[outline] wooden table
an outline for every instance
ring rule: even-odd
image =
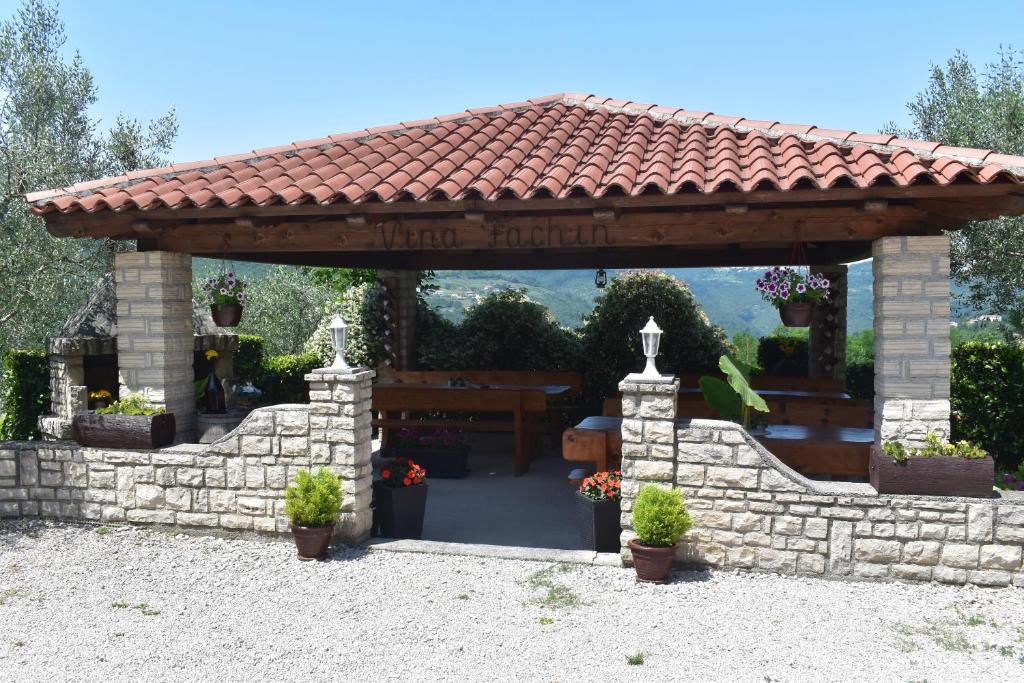
[[[764,434],[754,437],[765,447],[791,468],[805,475],[827,475],[847,477],[867,477],[869,449],[874,440],[874,429],[819,426],[781,425],[768,425]],[[594,462],[599,471],[607,468],[608,464],[621,456],[621,418],[591,416],[563,434],[563,458],[570,461]]]
[[[515,435],[514,475],[519,476],[528,471],[530,459],[526,449],[527,415],[531,413],[544,413],[550,399],[568,393],[572,388],[568,385],[481,385],[461,387],[419,384],[382,384],[374,385],[372,395],[372,409],[378,412],[379,418],[372,423],[382,430],[382,440],[387,441],[388,429],[405,427],[433,427],[480,431],[509,431]],[[393,413],[412,413],[430,411],[478,413],[510,413],[513,421],[486,420],[412,419],[408,417],[392,418]]]
[[[768,425],[764,435],[754,437],[770,451],[794,470],[806,475],[822,475],[867,477],[870,447],[875,437],[873,429],[824,426],[781,425]]]

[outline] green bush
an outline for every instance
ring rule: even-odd
[[[454,339],[434,341],[434,347],[443,342],[452,351],[446,360],[451,366],[443,369],[529,371],[557,371],[572,370],[578,368],[579,348],[578,339],[574,332],[560,326],[550,313],[543,305],[529,300],[525,289],[510,288],[491,293],[467,310]],[[441,326],[434,330],[450,335],[452,329]]]
[[[265,342],[261,336],[241,334],[238,337],[238,349],[235,354],[233,362],[235,378],[242,383],[255,383],[259,379],[265,356]]]
[[[442,370],[463,369],[456,365],[459,342],[459,329],[456,324],[442,316],[425,301],[419,300],[417,307],[417,358],[420,368],[427,370]]]
[[[856,399],[864,399],[871,400],[874,396],[874,362],[867,363],[847,365],[845,373],[845,384],[846,392]]]
[[[384,289],[375,282],[364,282],[347,288],[340,296],[325,307],[320,324],[304,347],[304,353],[316,355],[325,366],[334,362],[335,350],[328,326],[335,315],[341,315],[346,324],[346,361],[354,366],[378,367],[385,357],[385,348],[388,326],[385,318]]]
[[[789,335],[773,335],[760,338],[758,349],[758,364],[766,375],[807,376],[809,371],[809,348],[807,340]]]
[[[98,409],[94,412],[98,414],[110,414],[136,416],[149,416],[166,413],[165,408],[156,406],[145,398],[143,394],[137,393],[133,393],[115,402],[104,408]]]
[[[616,276],[597,300],[594,311],[585,318],[581,332],[582,352],[580,364],[582,370],[585,396],[588,403],[597,404],[604,398],[615,395],[620,381],[629,373],[641,371],[644,365],[640,331],[651,315],[664,332],[657,364],[661,372],[679,375],[717,372],[719,356],[733,351],[722,329],[711,324],[688,287],[668,274],[649,271],[637,271]],[[509,344],[518,340],[513,336]]]
[[[4,392],[0,405],[3,413],[0,417],[0,440],[26,440],[40,437],[38,429],[38,417],[48,411],[50,395],[49,377],[49,367],[45,351],[10,349],[4,354],[2,361],[3,383]]]
[[[672,546],[679,538],[691,528],[692,522],[684,503],[682,493],[678,489],[668,490],[649,484],[642,487],[633,506],[633,525],[641,543],[651,546],[660,547]]]
[[[314,369],[322,366],[321,360],[315,354],[308,354],[273,356],[267,358],[257,386],[263,393],[260,401],[266,404],[299,403],[309,403],[308,384],[303,377]]]
[[[339,478],[326,469],[321,467],[314,476],[307,470],[301,470],[296,473],[293,483],[288,486],[285,493],[285,512],[294,526],[311,527],[325,527],[335,522],[341,505],[342,495]]]
[[[1022,462],[1024,454],[1024,346],[1019,344],[968,342],[953,348],[951,392],[953,438],[969,440],[992,454],[1000,468],[1013,470]]]

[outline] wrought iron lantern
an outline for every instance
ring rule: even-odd
[[[654,321],[653,316],[651,316],[644,328],[640,330],[644,354],[646,358],[646,366],[640,377],[643,379],[660,379],[661,375],[657,369],[655,363],[655,359],[658,353],[660,345],[660,339],[663,332]]]
[[[596,271],[595,278],[594,282],[596,287],[600,289],[605,288],[608,282],[608,278],[607,273],[605,269],[601,268]]]
[[[344,321],[340,315],[335,315],[330,324],[329,329],[336,353],[334,362],[331,366],[332,369],[348,370],[350,367],[347,363],[344,357],[347,331],[347,327]]]

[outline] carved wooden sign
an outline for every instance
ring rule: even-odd
[[[609,233],[607,226],[595,224],[557,225],[549,222],[545,225],[532,225],[522,226],[512,223],[497,222],[482,226],[420,227],[413,223],[389,222],[376,224],[380,239],[379,248],[386,251],[401,250],[456,249],[487,247],[493,249],[577,247],[610,246],[616,243]]]

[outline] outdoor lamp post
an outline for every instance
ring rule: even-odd
[[[346,370],[351,369],[345,360],[344,355],[346,340],[346,335],[347,327],[340,315],[335,315],[330,324],[329,329],[336,353],[334,362],[331,366],[332,369]]]
[[[646,357],[646,365],[644,370],[640,376],[643,379],[660,379],[661,375],[657,369],[655,363],[655,359],[658,353],[660,344],[660,338],[663,332],[654,321],[653,316],[651,316],[644,328],[640,330],[642,341],[644,354]]]

